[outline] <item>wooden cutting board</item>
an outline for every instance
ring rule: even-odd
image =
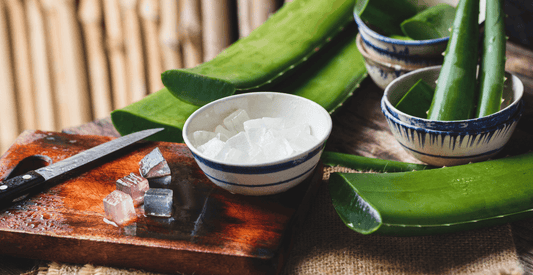
[[[318,167],[312,176],[300,185],[284,193],[270,196],[253,197],[232,194],[213,184],[198,167],[186,145],[176,143],[142,141],[99,162],[63,177],[18,204],[0,209],[0,254],[63,262],[134,268],[158,272],[193,274],[274,274],[279,273],[290,250],[292,236],[298,232],[310,204],[322,179],[322,167]],[[137,219],[126,226],[118,227],[104,221],[103,198],[115,189],[115,181],[131,172],[138,173],[139,161],[157,146],[171,167],[174,196],[174,215],[170,218],[145,217],[141,206],[136,209]],[[27,131],[20,135],[16,141],[0,159],[0,180],[30,168],[34,169],[51,161],[56,162],[89,148],[110,140],[110,137],[66,134],[53,132]],[[36,158],[32,155],[43,155]]]

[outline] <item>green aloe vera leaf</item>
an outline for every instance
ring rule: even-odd
[[[399,40],[408,41],[412,41],[413,39],[409,37],[401,35],[391,35],[390,38]]]
[[[365,157],[351,154],[341,153],[329,151],[324,151],[321,157],[321,161],[328,166],[340,166],[349,168],[360,171],[392,172],[404,172],[409,171],[430,169],[434,167],[428,165],[396,161]]]
[[[328,112],[333,113],[345,101],[349,98],[360,84],[367,77],[367,72],[363,58],[354,42],[358,32],[356,24],[354,22],[349,25],[316,55],[309,59],[306,66],[297,70],[297,75],[291,75],[272,88],[273,91],[290,93],[304,97],[316,102],[326,109]]]
[[[363,21],[371,26],[376,31],[386,36],[398,35],[403,37],[403,33],[400,26],[403,21],[414,16],[418,13],[418,8],[414,1],[406,0],[396,0],[392,1],[388,0],[357,0],[354,7],[354,13],[358,15]]]
[[[111,114],[112,123],[120,134],[124,135],[142,130],[153,128],[163,127],[166,129],[146,139],[148,140],[176,142],[183,142],[182,131],[185,122],[190,115],[200,107],[182,101],[175,97],[165,88],[156,92],[147,96],[141,100],[127,106],[121,109],[114,110]]]
[[[441,71],[439,75],[435,92],[427,118],[431,120],[447,121],[462,120],[471,118],[474,114],[475,106],[477,97],[476,82],[478,54],[478,45],[479,27],[478,23],[479,7],[479,0],[460,0],[457,6],[451,33],[447,46]]]
[[[335,37],[328,47],[326,51],[321,51],[314,56],[310,66],[295,68],[290,77],[293,88],[289,89],[284,86],[280,86],[280,92],[294,93],[318,102],[330,112],[342,104],[358,85],[367,75],[366,69],[361,57],[354,42],[355,36],[355,22],[343,32],[346,36]],[[167,128],[149,139],[175,142],[183,142],[181,131],[186,120],[199,107],[180,100],[171,94],[165,87],[164,89],[150,95],[139,101],[120,109],[114,110],[111,114],[112,122],[119,133],[123,135],[149,128],[160,127]],[[348,39],[352,43],[347,43]]]
[[[399,110],[409,115],[414,116],[421,118],[427,118],[427,112],[431,104],[434,93],[434,88],[421,79],[411,87],[409,91],[405,94],[395,106]]]
[[[162,81],[172,94],[184,101],[196,105],[201,105],[232,94],[236,91],[243,90],[257,89],[282,79],[284,74],[301,64],[318,51],[347,24],[353,21],[352,9],[354,4],[354,0],[296,0],[286,4],[261,25],[250,33],[247,37],[241,38],[211,60],[189,69],[179,69],[166,71],[162,75]]]
[[[436,39],[450,36],[450,31],[455,15],[455,9],[453,6],[443,3],[429,7],[421,12],[401,23],[401,27],[403,34],[413,39],[418,40]]]
[[[350,229],[363,234],[376,234],[402,236],[411,236],[450,233],[497,225],[533,216],[533,184],[533,152],[516,156],[457,166],[409,172],[387,173],[332,173],[329,180],[329,190],[333,204],[339,216]]]
[[[476,117],[483,117],[497,112],[500,110],[505,77],[505,67],[506,41],[503,2],[502,0],[486,0],[486,6],[485,27],[479,79],[479,96]]]

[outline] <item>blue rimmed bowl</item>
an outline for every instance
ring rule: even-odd
[[[376,85],[383,90],[393,81],[399,77],[415,70],[423,67],[401,65],[387,62],[382,60],[378,59],[370,54],[362,43],[361,34],[359,33],[356,37],[356,44],[359,51],[364,58],[365,66],[369,75]]]
[[[269,195],[283,192],[297,185],[307,178],[314,170],[318,164],[326,141],[332,130],[332,121],[328,112],[317,103],[302,97],[285,93],[269,92],[252,92],[226,97],[212,102],[203,106],[194,112],[185,122],[182,133],[184,141],[189,148],[200,168],[212,182],[232,193],[257,196],[262,195]],[[251,119],[266,117],[280,117],[285,119],[285,125],[297,125],[306,123],[310,126],[312,135],[317,138],[318,142],[308,150],[281,160],[255,164],[247,163],[227,163],[207,157],[193,146],[191,135],[197,130],[213,131],[217,125],[223,124],[223,119],[238,109],[244,109]]]
[[[493,127],[507,121],[516,114],[520,107],[524,90],[523,82],[514,75],[508,72],[504,73],[506,78],[502,98],[503,100],[500,111],[484,117],[472,119],[456,121],[438,121],[430,120],[409,115],[399,110],[394,107],[416,82],[421,79],[434,88],[436,87],[436,81],[440,75],[441,66],[434,66],[416,70],[408,73],[394,80],[386,88],[382,100],[383,104],[387,109],[391,116],[408,125],[434,130],[447,131],[475,131]]]
[[[394,137],[405,150],[421,161],[434,166],[451,166],[475,162],[483,161],[491,158],[501,151],[512,135],[522,115],[523,103],[519,104],[517,112],[512,117],[507,120],[482,129],[474,129],[462,128],[461,131],[445,130],[436,130],[410,125],[399,120],[393,116],[385,105],[381,100],[381,109],[388,123],[390,129]]]
[[[362,42],[367,51],[374,59],[393,64],[404,66],[420,67],[437,65],[442,64],[443,58],[442,54],[446,49],[447,44],[449,37],[436,39],[420,40],[404,40],[396,39],[385,36],[374,30],[372,26],[367,25],[354,10],[354,19],[358,26],[359,32],[361,35]],[[418,5],[427,7],[436,5],[442,3],[450,4],[452,6],[457,6],[458,0],[427,0],[423,1],[419,1]],[[480,0],[480,11],[479,22],[482,23],[485,17],[484,13],[485,0]]]

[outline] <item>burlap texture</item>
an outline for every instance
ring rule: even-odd
[[[327,180],[331,172],[356,172],[342,167],[329,167],[325,169],[324,180],[306,219],[304,227],[295,238],[293,249],[281,275],[306,274],[447,274],[510,274],[514,275],[523,274],[513,239],[510,224],[489,228],[445,235],[414,237],[363,236],[346,227],[337,215],[331,201],[327,187]],[[155,274],[136,271],[86,265],[82,266],[52,263],[47,267],[42,267],[38,275],[61,275],[66,274],[89,275],[112,274],[139,275]]]

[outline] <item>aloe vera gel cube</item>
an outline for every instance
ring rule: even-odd
[[[169,217],[172,215],[173,195],[173,190],[164,188],[151,188],[145,193],[144,208],[145,214],[149,216],[164,217]]]
[[[133,173],[131,173],[124,177],[117,180],[116,183],[116,189],[121,191],[131,196],[133,200],[135,206],[141,205],[143,203],[144,199],[145,192],[149,189],[149,185],[148,180],[140,176]]]
[[[105,218],[116,223],[117,225],[121,225],[126,223],[135,217],[136,215],[133,201],[130,195],[118,190],[115,190],[104,198],[103,202],[105,214]]]

